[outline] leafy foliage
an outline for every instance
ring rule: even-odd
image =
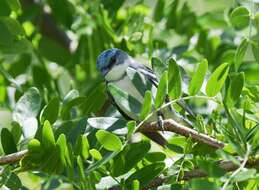
[[[255,168],[246,168],[246,162],[250,167],[258,159],[259,143],[259,82],[258,78],[259,66],[259,27],[258,2],[254,1],[197,0],[159,0],[155,1],[103,0],[90,1],[64,0],[29,1],[25,0],[0,0],[0,151],[1,157],[24,150],[29,150],[18,162],[0,165],[0,187],[6,189],[30,189],[36,187],[40,189],[109,189],[116,186],[122,189],[190,189],[194,190],[207,189],[256,189],[259,183],[258,172]],[[96,59],[102,51],[111,47],[121,48],[139,62],[151,67],[158,79],[158,90],[149,89],[149,84],[135,71],[128,69],[126,74],[143,97],[143,101],[134,99],[131,95],[111,84],[107,86],[115,101],[133,121],[120,114],[115,106],[111,105],[104,80],[96,68]],[[216,151],[207,145],[174,133],[161,132],[168,142],[163,148],[138,132],[143,124],[156,120],[156,113],[168,107],[175,109],[176,114],[189,121],[198,134],[206,134],[225,143],[225,148]],[[206,177],[199,179],[188,178],[188,174],[198,168]],[[235,162],[234,172],[227,172],[218,163]],[[183,107],[187,104],[194,114],[187,113]],[[140,88],[145,84],[147,89]]]

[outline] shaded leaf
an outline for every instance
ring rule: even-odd
[[[165,164],[163,163],[153,163],[155,164],[148,165],[135,172],[126,179],[125,184],[129,187],[133,181],[133,180],[137,180],[139,181],[141,186],[143,186],[145,185],[161,173],[165,167]]]
[[[165,63],[162,62],[159,58],[153,57],[151,60],[152,68],[158,79],[160,80],[164,72],[165,70],[166,72],[167,67]]]
[[[237,49],[235,53],[235,67],[236,71],[238,70],[242,62],[248,46],[248,39],[246,38],[244,38],[241,42]]]
[[[6,154],[10,154],[16,152],[17,152],[17,150],[15,142],[12,134],[7,128],[3,128],[1,131],[1,141],[2,147],[5,153]]]
[[[228,86],[225,98],[226,105],[229,107],[231,107],[235,105],[235,104],[238,100],[240,96],[244,85],[245,80],[244,76],[245,77],[243,72],[239,73],[233,74],[230,76],[230,81]]]
[[[179,67],[176,62],[173,58],[170,58],[168,61],[169,68],[168,71],[168,93],[170,98],[175,99],[180,97],[182,92],[182,88],[181,83],[182,83],[180,71]]]

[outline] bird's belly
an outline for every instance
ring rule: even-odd
[[[131,96],[135,98],[137,100],[142,103],[144,99],[144,98],[141,94],[136,88],[128,76],[126,75],[123,79],[113,82],[113,84],[114,84],[123,91],[127,93]],[[145,88],[144,86],[143,88]]]

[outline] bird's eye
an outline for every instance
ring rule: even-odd
[[[110,63],[111,66],[115,64],[116,62],[116,57],[114,55],[112,58],[111,56]]]

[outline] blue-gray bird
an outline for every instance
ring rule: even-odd
[[[145,91],[149,89],[152,93],[153,98],[155,98],[156,90],[159,82],[156,76],[152,70],[144,65],[140,64],[125,52],[119,49],[113,48],[105,51],[100,54],[97,60],[97,68],[105,79],[107,85],[113,84],[114,85],[124,92],[128,94],[136,100],[142,105],[144,99]],[[113,103],[117,108],[120,113],[127,119],[132,119],[137,121],[141,121],[137,114],[127,108],[131,106],[125,106],[129,102],[123,102],[120,98],[113,96],[113,94],[109,92],[109,88],[108,88],[108,93]],[[168,118],[173,119],[178,122],[186,122],[186,120],[184,119],[170,107],[168,107],[160,113],[155,113],[147,122],[156,121],[160,115],[163,119]],[[163,146],[166,144],[165,139],[157,132],[150,132],[144,134],[159,144]],[[134,82],[135,79],[131,76],[136,76],[140,81],[137,86]]]

